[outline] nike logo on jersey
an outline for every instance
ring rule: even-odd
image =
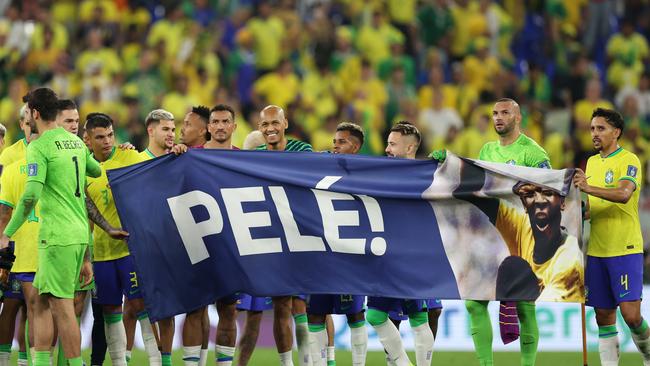
[[[619,294],[619,298],[623,298],[624,297],[630,293],[630,291],[626,291],[628,292],[624,292]]]

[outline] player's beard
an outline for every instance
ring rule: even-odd
[[[513,131],[515,123],[514,125],[514,123],[510,124],[511,123],[508,123],[504,124],[500,132],[495,126],[495,131],[499,136],[507,135],[511,132]]]
[[[38,134],[38,127],[35,120],[30,116],[30,119],[28,123],[29,126],[31,131],[30,133],[33,134]]]

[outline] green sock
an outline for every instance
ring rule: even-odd
[[[492,328],[487,307],[489,301],[482,301],[466,300],[465,305],[469,313],[471,333],[479,363],[482,366],[493,366],[493,361],[492,343],[493,339]]]
[[[56,365],[58,365],[63,366],[68,365],[67,361],[65,357],[64,352],[61,342],[59,338],[58,345],[57,361]]]
[[[301,324],[302,323],[307,323],[308,321],[307,315],[305,314],[297,314],[293,316],[294,318],[295,323]]]
[[[352,328],[357,328],[365,326],[366,323],[364,318],[364,320],[362,320],[355,322],[352,323],[348,322],[349,327]]]
[[[48,351],[36,351],[35,353],[34,362],[34,366],[50,366],[50,352]]]
[[[535,305],[533,302],[523,301],[517,302],[517,308],[520,324],[520,337],[521,359],[521,365],[524,366],[534,365],[536,358],[539,334],[535,311]]]
[[[28,352],[19,352],[18,355],[18,359],[21,360],[27,360],[28,358]]]
[[[25,338],[24,336],[25,346],[27,351],[27,355],[28,365],[32,366],[33,365],[33,361],[31,358],[31,354],[30,350],[31,346],[29,342],[29,321],[27,318],[25,321]]]
[[[416,312],[410,313],[408,314],[409,322],[409,323],[412,328],[428,323],[428,313],[424,311],[419,311],[421,312]]]
[[[7,344],[0,344],[0,353],[11,353],[11,343]]]
[[[161,353],[162,365],[163,366],[172,366],[171,355],[170,353]]]
[[[648,330],[649,327],[648,324],[645,319],[642,319],[642,320],[641,324],[637,327],[636,328],[632,328],[630,327],[631,332],[636,335],[641,336],[645,335]]]
[[[325,330],[326,327],[325,324],[321,323],[309,323],[308,326],[310,332],[319,332],[323,330]]]
[[[70,366],[81,366],[83,365],[83,361],[81,357],[75,357],[77,358],[68,359],[67,361]]]

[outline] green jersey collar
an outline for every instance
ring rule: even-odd
[[[145,152],[146,154],[152,158],[156,158],[156,156],[147,148],[146,147]]]
[[[616,155],[622,151],[623,149],[623,148],[619,146],[617,149],[608,155],[602,158],[604,159],[612,157]]]

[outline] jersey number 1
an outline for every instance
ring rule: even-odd
[[[78,159],[77,156],[73,156],[72,159],[75,165],[76,183],[75,197],[79,197],[81,196],[80,192],[79,173]]]

